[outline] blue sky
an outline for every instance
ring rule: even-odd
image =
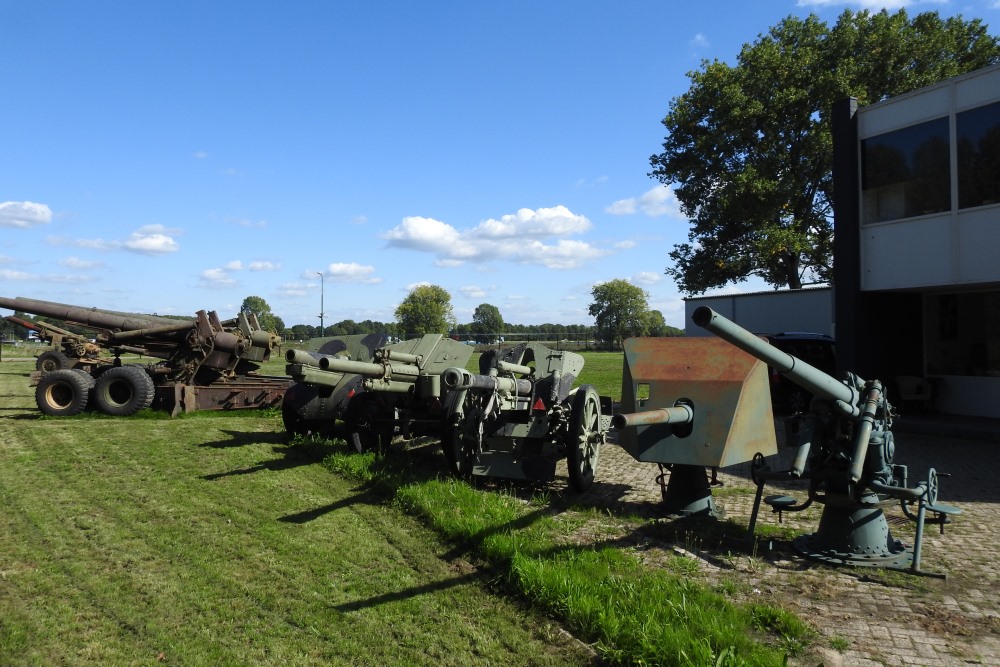
[[[494,2],[61,2],[0,0],[0,245],[0,293],[124,311],[186,315],[205,308],[230,318],[248,295],[262,296],[286,324],[318,324],[322,282],[326,325],[345,319],[393,321],[396,306],[416,283],[436,283],[450,292],[457,321],[468,323],[477,304],[492,303],[509,323],[594,323],[587,313],[593,284],[621,277],[642,287],[670,325],[684,327],[682,296],[665,272],[673,245],[685,241],[689,229],[668,189],[648,177],[650,156],[661,149],[669,101],[689,89],[687,73],[713,57],[732,64],[740,48],[786,16],[815,13],[831,24],[844,9],[895,7],[983,18],[995,35],[1000,0],[913,2],[772,0],[677,3],[664,0]],[[766,288],[753,281],[733,289]]]

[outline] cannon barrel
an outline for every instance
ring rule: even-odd
[[[128,313],[120,313],[39,300],[20,297],[13,299],[0,297],[0,307],[75,323],[89,328],[130,331],[147,328],[172,325],[177,327],[179,320]]]
[[[681,404],[676,406],[634,413],[620,413],[613,415],[611,424],[614,428],[619,429],[644,425],[662,424],[666,423],[677,424],[690,423],[694,417],[693,409],[689,406]]]
[[[857,406],[860,396],[856,389],[841,382],[803,361],[780,350],[706,306],[701,306],[694,311],[692,318],[695,323],[774,368],[783,375],[813,394],[834,402],[843,411],[857,416],[859,410]]]
[[[308,352],[303,350],[291,348],[285,351],[285,360],[291,364],[301,364],[316,367],[320,367],[320,363],[323,358],[334,356]]]
[[[327,356],[320,359],[319,366],[322,370],[335,372],[356,374],[371,378],[390,378],[404,381],[415,382],[420,373],[420,369],[416,366],[400,363],[371,363],[352,360],[331,356]]]
[[[520,395],[529,395],[533,389],[532,381],[525,379],[519,379],[473,374],[463,368],[448,368],[441,374],[441,383],[446,389],[451,390],[471,389],[489,391],[497,391]]]

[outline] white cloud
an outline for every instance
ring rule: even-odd
[[[236,271],[243,269],[241,260],[233,260],[225,265],[224,269],[231,270],[238,270]]]
[[[628,280],[633,283],[639,285],[645,285],[650,286],[658,283],[664,278],[661,274],[654,272],[650,272],[641,272]]]
[[[168,229],[161,225],[147,225],[133,232],[121,245],[125,249],[139,254],[152,255],[161,255],[175,252],[181,248],[171,235],[179,232]]]
[[[487,293],[483,288],[475,285],[461,286],[458,291],[467,298],[484,298]]]
[[[637,198],[629,198],[616,201],[605,208],[605,212],[614,215],[630,215],[641,212],[650,217],[657,217],[664,216],[680,220],[686,220],[680,210],[680,204],[669,185],[659,185],[652,188]]]
[[[203,271],[200,275],[200,286],[207,288],[224,288],[233,287],[239,284],[238,281],[231,277],[225,268],[213,268]]]
[[[706,36],[702,33],[697,33],[689,42],[689,47],[694,50],[699,50],[709,48],[711,45]]]
[[[276,271],[281,269],[282,264],[269,261],[252,261],[249,266],[249,270],[257,272],[262,271]]]
[[[90,269],[104,266],[104,262],[93,260],[85,260],[75,257],[68,257],[58,261],[60,265],[75,269]]]
[[[0,227],[6,227],[27,228],[38,225],[47,224],[52,221],[52,213],[47,205],[28,201],[18,202],[8,201],[0,203]]]
[[[246,218],[227,218],[228,221],[236,224],[242,227],[261,229],[265,228],[268,224],[266,220],[253,221]]]
[[[207,152],[203,150],[199,150],[194,153],[193,156],[194,157],[199,160],[203,160],[207,158],[208,157],[208,153]]]
[[[297,298],[307,295],[311,286],[294,283],[288,283],[278,286],[277,293],[281,296],[287,298]]]
[[[537,264],[551,268],[575,268],[592,259],[608,253],[581,241],[560,239],[554,244],[545,244],[542,239],[582,233],[590,229],[591,223],[586,217],[574,214],[565,205],[534,210],[523,208],[512,214],[484,221],[472,228],[461,231],[446,223],[434,219],[414,216],[405,218],[400,225],[382,234],[388,246],[431,253],[435,255],[437,266],[456,266],[464,262],[509,261],[519,263]]]
[[[41,278],[37,275],[24,272],[2,269],[0,272],[0,278],[11,281],[36,281]]]
[[[620,250],[625,250],[633,248],[638,245],[636,241],[632,240],[622,240],[624,241],[619,241],[613,244],[613,248]]]
[[[369,265],[363,265],[356,263],[334,263],[329,265],[323,275],[327,278],[329,278],[336,282],[348,283],[375,284],[381,283],[384,279],[374,276],[375,268]]]

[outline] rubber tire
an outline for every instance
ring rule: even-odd
[[[584,385],[579,387],[573,399],[570,423],[566,441],[568,474],[571,487],[577,492],[584,492],[592,485],[600,454],[601,442],[591,443],[592,438],[600,431],[601,412],[599,395],[593,385]]]
[[[71,368],[73,363],[67,355],[58,350],[49,350],[40,354],[36,359],[36,369],[44,375],[58,370]]]
[[[104,414],[114,416],[129,416],[151,405],[155,394],[153,382],[146,372],[137,366],[121,366],[108,369],[96,381],[92,394],[92,406]]]
[[[89,400],[91,391],[95,384],[93,378],[84,372],[70,369],[59,369],[43,375],[35,389],[36,404],[42,413],[52,416],[74,416],[86,410]]]

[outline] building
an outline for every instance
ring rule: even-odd
[[[834,335],[833,314],[833,293],[831,287],[814,287],[797,290],[772,290],[748,293],[691,297],[685,297],[685,323],[691,323],[694,310],[701,306],[707,306],[744,328],[755,333],[763,334],[789,332],[804,332]],[[685,329],[685,336],[708,336],[713,335],[703,328],[690,324]]]
[[[1000,66],[993,66],[866,107],[849,98],[836,105],[833,113],[835,246],[834,305],[839,369],[888,382],[899,376],[921,376],[932,382],[935,410],[957,415],[1000,416]]]

